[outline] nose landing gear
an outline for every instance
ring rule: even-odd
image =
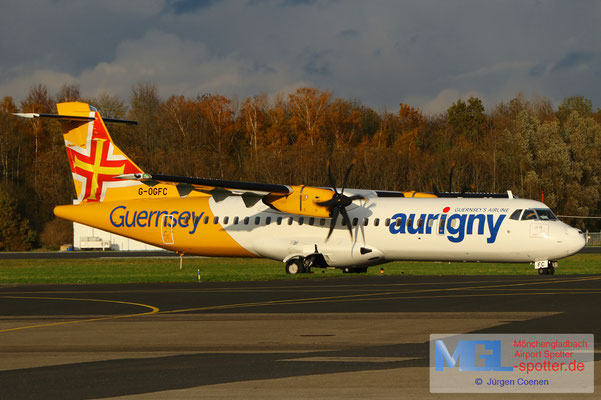
[[[547,261],[545,266],[539,266],[538,270],[538,274],[541,275],[553,275],[555,271],[555,267],[557,266],[557,261]]]

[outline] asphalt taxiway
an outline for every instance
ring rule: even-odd
[[[554,276],[548,276],[390,277],[386,276],[229,283],[99,285],[0,285],[0,397],[9,399],[162,398],[341,398],[479,398],[468,395],[430,394],[428,372],[429,334],[434,333],[590,333],[601,339],[601,276]],[[600,345],[596,345],[595,385],[601,384]],[[573,398],[565,394],[546,394],[545,399]],[[578,397],[599,398],[599,388],[595,393]],[[512,398],[529,398],[533,395],[512,395]]]

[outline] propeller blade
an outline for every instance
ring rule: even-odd
[[[363,196],[359,195],[354,195],[350,197],[347,198],[352,201],[355,200],[364,200],[364,201],[368,199]]]
[[[334,196],[332,199],[321,202],[314,203],[317,205],[329,208],[330,207],[332,207],[336,205],[336,199]]]
[[[341,194],[343,194],[345,189],[347,185],[348,178],[352,169],[354,165],[354,161],[348,168],[345,174],[342,187]]]
[[[339,211],[337,207],[332,210],[332,214],[331,216],[332,218],[328,234],[326,238],[326,242],[328,240],[332,233],[335,227],[339,213]]]
[[[348,224],[346,224],[350,234],[352,240],[353,236],[351,219],[350,218],[344,207],[341,207],[340,210],[342,214],[344,219],[346,219],[347,223]]]
[[[336,187],[336,182],[332,172],[331,165],[330,161],[327,162],[328,175],[330,183],[333,189],[336,194],[338,193]]]

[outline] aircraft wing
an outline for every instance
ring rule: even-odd
[[[220,201],[231,195],[240,195],[248,206],[252,205],[265,195],[274,194],[288,195],[294,191],[290,186],[283,185],[236,181],[202,178],[170,176],[168,175],[149,174],[145,173],[143,174],[129,174],[117,176],[118,178],[128,180],[137,180],[151,187],[161,183],[175,185],[181,197],[185,197],[192,191],[198,191],[212,195],[216,201]]]

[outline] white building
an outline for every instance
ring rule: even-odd
[[[75,222],[73,224],[73,246],[74,250],[82,250],[81,244],[84,242],[84,249],[110,250],[121,251],[148,251],[165,250],[158,247],[115,234]],[[72,204],[79,204],[78,200],[74,199]]]
[[[99,249],[105,249],[127,251],[163,250],[163,249],[128,238],[85,225],[74,222],[73,225],[73,242],[74,250],[81,250],[81,245],[84,241],[84,248],[88,249],[92,248]],[[90,243],[97,244],[92,246],[91,248]]]

